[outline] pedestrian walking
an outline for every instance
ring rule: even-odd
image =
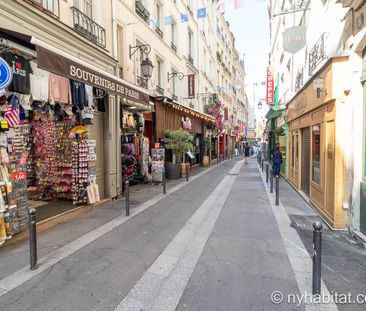
[[[248,157],[249,159],[250,153],[250,148],[248,144],[249,143],[246,143],[244,148],[245,164],[249,163],[247,161]]]
[[[281,167],[283,161],[283,157],[281,152],[279,146],[275,146],[275,148],[272,155],[273,169],[273,174],[275,177],[279,176]]]

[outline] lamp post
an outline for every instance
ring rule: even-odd
[[[141,70],[142,74],[146,79],[150,79],[152,75],[152,72],[154,67],[151,61],[147,56],[146,57],[141,63]],[[145,54],[148,55],[151,51],[151,46],[147,44],[142,44],[144,45],[131,46],[130,44],[129,49],[129,57],[131,58],[137,51],[141,51]]]
[[[263,106],[261,101],[259,101],[257,107],[259,108],[257,109],[262,109],[262,105]]]

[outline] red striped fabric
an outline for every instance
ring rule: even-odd
[[[13,109],[9,104],[9,106],[4,114],[5,118],[7,119],[9,128],[13,128],[15,126],[20,124],[19,112],[19,108]]]

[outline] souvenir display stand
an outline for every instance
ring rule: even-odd
[[[152,149],[152,169],[151,167],[152,175],[152,179],[153,183],[160,183],[163,181],[163,177],[165,162],[165,149],[161,148],[157,149],[153,148],[155,149]]]

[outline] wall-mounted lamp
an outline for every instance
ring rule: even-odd
[[[180,80],[181,80],[185,77],[184,73],[180,72],[171,72],[173,73],[168,73],[168,83],[172,78],[176,77]]]
[[[327,90],[328,89],[324,88],[324,79],[322,77],[318,77],[313,80],[313,86],[317,93],[317,98],[320,98],[321,91],[322,93],[323,91],[326,96],[327,94]]]
[[[146,78],[147,79],[151,78],[153,69],[154,67],[151,61],[150,61],[148,57],[147,57],[141,62],[141,66],[142,76]],[[151,46],[146,44],[142,45],[132,46],[130,44],[129,49],[129,57],[133,56],[137,51],[143,51],[144,54],[148,55],[151,51]]]
[[[260,100],[257,105],[258,109],[262,109],[263,104],[262,103]]]

